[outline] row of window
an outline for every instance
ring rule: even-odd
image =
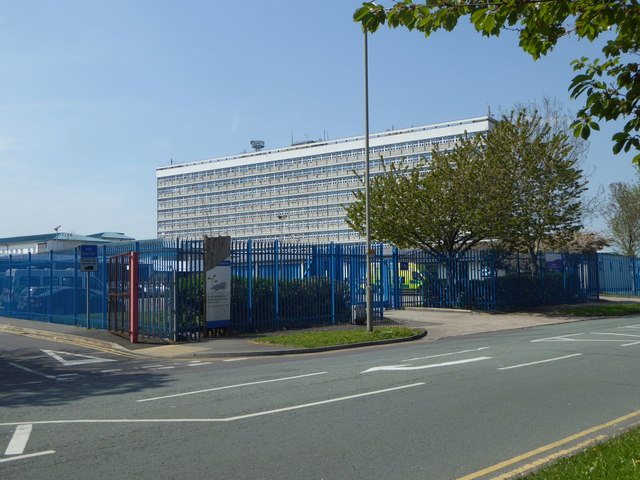
[[[262,170],[295,166],[302,166],[321,161],[340,159],[347,160],[351,158],[364,155],[364,149],[352,149],[352,150],[284,159],[275,161],[215,169],[199,172],[193,172],[158,178],[158,188],[173,184],[177,181],[186,181],[191,184],[200,180],[208,179],[213,175],[222,177],[241,172],[253,172],[258,173]],[[449,145],[457,141],[459,134],[450,136],[419,140],[417,141],[377,146],[369,148],[370,156],[376,156],[385,152],[401,152],[405,150],[424,149],[437,145]]]
[[[277,219],[282,222],[288,219],[290,221],[296,218],[312,216],[344,216],[344,209],[339,205],[333,205],[329,206],[323,206],[307,207],[276,211],[259,211],[254,213],[240,214],[218,213],[212,210],[208,211],[208,215],[202,214],[195,218],[193,216],[186,218],[177,218],[164,215],[158,222],[158,226],[167,227],[174,225],[183,225],[186,223],[205,223],[217,225],[221,223],[243,223]]]
[[[158,228],[159,232],[166,232],[183,228],[187,228],[192,229],[196,227],[202,229],[216,232],[219,230],[227,234],[242,232],[243,233],[251,232],[278,231],[292,231],[304,229],[312,229],[345,226],[344,218],[333,218],[328,219],[293,221],[284,223],[282,222],[273,222],[261,224],[243,225],[234,225],[227,227],[219,227],[214,223],[210,223],[203,220],[198,221],[188,220],[174,220],[166,222],[158,222]]]
[[[340,192],[300,195],[284,197],[264,199],[251,199],[243,201],[225,202],[220,202],[184,207],[175,207],[167,206],[177,202],[164,200],[158,203],[158,215],[164,218],[168,218],[181,215],[204,215],[209,213],[214,205],[218,210],[223,208],[228,211],[253,209],[260,208],[273,212],[276,208],[291,207],[293,204],[303,202],[306,204],[311,204],[322,202],[325,204],[343,204],[353,199],[353,193],[349,191],[347,192]]]
[[[265,233],[267,234],[252,232],[239,232],[239,235],[234,235],[230,232],[213,231],[209,229],[192,229],[179,232],[165,233],[159,234],[159,238],[174,238],[178,236],[182,238],[200,238],[204,235],[229,235],[236,238],[259,240],[272,240],[276,239],[288,241],[298,240],[298,241],[321,242],[341,242],[362,241],[360,235],[352,230],[341,230],[319,231],[300,233],[277,232]]]
[[[218,200],[235,201],[252,196],[262,197],[267,195],[274,196],[292,194],[292,193],[299,194],[303,192],[334,187],[348,187],[352,189],[356,189],[361,187],[356,176],[342,178],[337,178],[326,180],[321,180],[310,182],[259,187],[248,189],[238,190],[216,193],[207,193],[187,196],[165,203],[164,199],[158,199],[158,208],[160,209],[164,206],[177,206],[182,204],[180,202],[200,204],[205,203],[217,203]]]

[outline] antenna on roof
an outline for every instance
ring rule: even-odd
[[[256,152],[259,151],[264,148],[265,144],[265,142],[261,140],[251,140],[250,142],[251,146]]]

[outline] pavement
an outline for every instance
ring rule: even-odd
[[[103,330],[12,318],[0,317],[0,333],[19,335],[71,344],[139,357],[180,359],[237,357],[304,354],[340,349],[348,349],[410,341],[417,342],[428,342],[450,337],[456,337],[554,324],[579,321],[594,318],[556,314],[557,306],[514,313],[490,313],[465,310],[419,308],[407,308],[403,310],[389,310],[384,313],[384,321],[373,326],[406,326],[420,330],[420,334],[410,338],[344,346],[309,349],[254,343],[255,338],[270,334],[262,334],[207,338],[200,341],[176,344],[154,343],[131,343],[126,339]],[[640,300],[636,298],[601,297],[601,303],[627,303]],[[317,330],[364,328],[356,325],[344,325],[335,327],[312,329]],[[276,334],[296,333],[290,331],[271,333]]]

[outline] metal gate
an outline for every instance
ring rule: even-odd
[[[110,257],[107,264],[108,272],[108,332],[123,336],[128,337],[132,343],[137,343],[138,337],[138,255],[135,251]]]

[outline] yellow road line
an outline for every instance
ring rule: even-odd
[[[102,346],[89,342],[85,342],[81,337],[77,340],[66,337],[59,337],[42,334],[32,331],[26,331],[14,330],[10,328],[3,328],[0,325],[0,331],[5,333],[24,336],[32,338],[56,342],[71,345],[79,346],[103,352],[130,358],[138,359],[147,357],[143,355],[133,353],[126,350],[120,350],[116,348],[111,348],[106,346]]]
[[[591,428],[565,438],[512,458],[474,473],[459,478],[456,480],[472,480],[489,474],[510,466],[519,462],[579,439],[604,429],[638,416],[640,416],[640,410],[621,417],[619,417],[613,420]]]
[[[551,461],[578,451],[596,442],[600,442],[608,437],[604,435],[600,435],[598,436],[574,446],[575,447],[568,448],[518,468],[493,478],[490,480],[507,480],[513,478],[514,476],[523,474],[535,468],[543,465]]]

